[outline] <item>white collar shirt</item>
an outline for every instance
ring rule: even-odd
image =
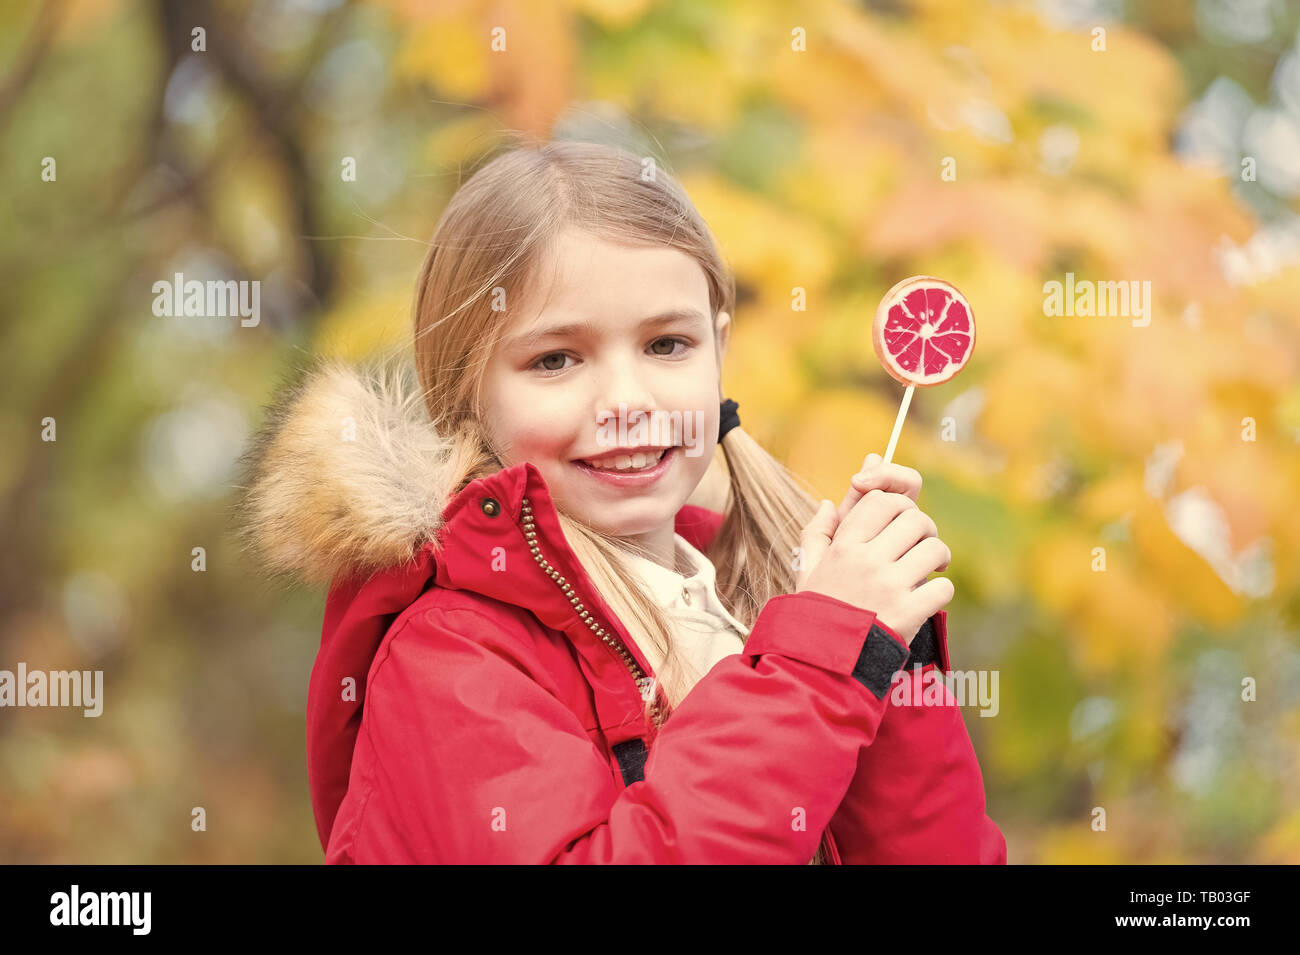
[[[716,569],[709,559],[679,534],[675,534],[676,553],[681,562],[693,570],[686,576],[643,557],[630,555],[629,560],[660,606],[666,610],[675,623],[679,650],[693,666],[696,680],[723,658],[743,651],[743,639],[750,631],[724,607],[716,591]],[[642,647],[654,668],[658,669],[659,654]]]

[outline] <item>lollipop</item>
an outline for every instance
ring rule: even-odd
[[[893,378],[907,386],[883,462],[890,463],[915,387],[933,387],[950,380],[966,365],[973,351],[976,333],[973,313],[965,297],[951,284],[929,276],[913,276],[898,283],[886,293],[877,310],[873,325],[873,344],[878,357],[885,369]]]

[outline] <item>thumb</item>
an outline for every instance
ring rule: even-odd
[[[803,554],[803,567],[802,574],[805,575],[815,567],[830,547],[836,524],[835,508],[831,501],[823,499],[813,517],[802,530],[800,543]]]

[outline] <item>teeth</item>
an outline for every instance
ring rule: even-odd
[[[662,450],[656,452],[646,453],[638,452],[631,455],[624,454],[602,459],[584,459],[583,463],[596,469],[621,471],[626,470],[639,470],[656,465],[666,452]]]

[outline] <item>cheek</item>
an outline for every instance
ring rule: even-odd
[[[551,395],[537,393],[513,375],[499,374],[486,380],[485,413],[490,421],[490,430],[497,444],[511,460],[502,462],[508,466],[524,457],[541,455],[552,449],[563,449],[569,445],[565,428],[570,416]]]
[[[498,445],[503,451],[502,466],[509,467],[528,459],[541,466],[558,455],[570,446],[558,429],[541,426],[546,419],[530,416],[526,419],[519,418],[499,419],[494,427]]]
[[[694,418],[693,425],[695,432],[692,438],[700,446],[706,448],[716,445],[716,440],[720,424],[720,402],[712,391],[696,398],[693,408],[698,409],[698,413]]]
[[[560,451],[568,447],[571,443],[559,429],[552,427],[543,427],[539,420],[532,420],[513,429],[511,436],[513,446],[522,453],[543,454]]]

